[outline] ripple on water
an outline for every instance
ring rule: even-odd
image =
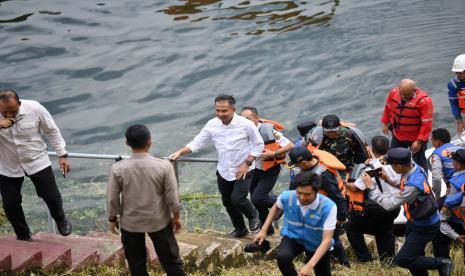
[[[36,59],[40,59],[48,57],[59,56],[67,53],[67,49],[60,47],[27,47],[25,48],[2,55],[0,55],[0,63],[14,63],[26,61]]]
[[[29,13],[9,19],[0,19],[0,24],[5,23],[16,23],[26,21],[29,17],[33,15],[35,13]]]
[[[59,17],[57,18],[53,18],[52,21],[63,24],[68,25],[86,26],[97,27],[95,26],[100,26],[100,23],[94,22],[87,22],[83,20],[78,19],[69,17]]]
[[[78,69],[72,70],[74,69],[64,69],[56,70],[53,74],[60,75],[64,75],[71,79],[89,78],[97,74],[102,72],[104,69],[103,67],[91,67],[93,68]]]

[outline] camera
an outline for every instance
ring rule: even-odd
[[[371,177],[376,177],[380,175],[382,170],[382,168],[376,168],[378,169],[369,170],[364,172],[366,173]]]

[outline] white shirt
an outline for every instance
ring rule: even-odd
[[[219,173],[225,180],[230,181],[236,180],[236,174],[238,169],[246,160],[249,155],[257,157],[261,154],[264,148],[264,142],[256,126],[249,120],[234,113],[232,120],[228,125],[224,125],[220,119],[216,117],[207,122],[207,123],[197,136],[192,141],[186,145],[193,152],[197,151],[205,147],[211,141],[213,142],[218,154],[218,162],[217,169]],[[249,171],[254,169],[254,165],[249,167]]]
[[[51,165],[50,159],[47,154],[47,147],[42,137],[43,132],[49,141],[53,146],[59,156],[66,154],[65,148],[66,144],[50,113],[41,104],[36,101],[28,100],[21,100],[21,104],[16,118],[17,122],[12,127],[4,129],[0,129],[0,174],[9,177],[23,177],[26,173],[29,175],[36,173]]]
[[[272,131],[273,135],[280,147],[284,147],[291,143],[290,140],[283,136],[282,133],[274,129]],[[257,158],[256,162],[255,163],[255,167],[258,169],[262,169],[262,161],[264,161],[260,158]],[[261,125],[261,123],[259,123],[257,127],[259,129]]]
[[[401,175],[396,173],[392,168],[391,165],[382,165],[379,160],[380,159],[372,159],[369,163],[373,165],[375,169],[380,167],[384,167],[384,169],[388,177],[394,182],[398,184],[400,184]],[[387,194],[389,195],[399,193],[399,189],[392,186],[387,183],[380,178],[379,178],[383,192],[383,194]],[[367,188],[364,183],[360,176],[354,183],[355,186],[362,191],[365,191]],[[376,185],[376,181],[374,177],[373,176],[372,181]],[[371,170],[371,168],[367,168],[366,170]]]
[[[324,223],[323,230],[332,230],[336,228],[337,216],[337,206],[333,206],[325,222]],[[309,210],[313,210],[317,209],[319,204],[319,200],[318,195],[315,200],[311,203],[307,205],[301,205],[299,201],[300,200],[297,200],[297,204],[300,208],[302,216],[304,216]],[[279,196],[276,202],[277,206],[279,209],[283,209],[283,204],[281,198],[281,196]]]

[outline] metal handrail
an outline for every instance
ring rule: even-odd
[[[93,159],[106,160],[112,160],[116,162],[121,160],[130,158],[130,155],[115,155],[99,154],[77,153],[68,153],[68,157],[71,158]],[[219,161],[215,158],[195,158],[183,157],[176,160],[170,160],[169,157],[160,157],[160,158],[171,161],[173,165],[175,172],[177,182],[179,183],[179,169],[178,162],[201,163],[215,163]],[[49,232],[53,233],[57,233],[57,229],[55,224],[52,218],[49,210],[47,211],[48,219],[48,224]],[[48,151],[49,156],[57,157],[58,155],[57,153],[52,151]]]

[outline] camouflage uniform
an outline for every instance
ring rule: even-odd
[[[319,148],[320,150],[324,150],[332,154],[338,158],[346,167],[346,171],[348,172],[352,170],[354,165],[355,152],[356,148],[356,142],[350,129],[345,127],[340,126],[338,136],[335,138],[329,138],[325,136]]]

